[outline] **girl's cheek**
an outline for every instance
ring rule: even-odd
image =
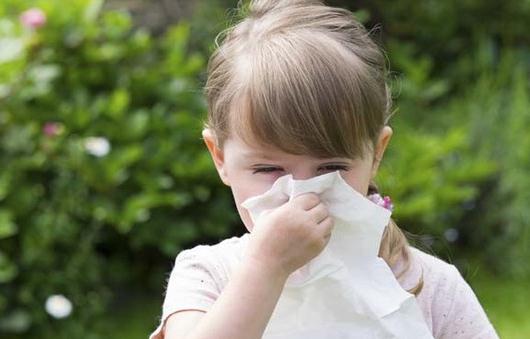
[[[278,180],[278,179],[287,174],[282,174],[272,173],[267,175],[267,183],[269,184],[269,188],[272,187],[273,183]]]
[[[267,174],[265,175],[254,175],[251,182],[249,182],[247,187],[249,195],[252,196],[260,195],[264,193],[270,189],[273,185],[276,180],[282,176],[271,174]]]
[[[258,194],[267,184],[263,179],[264,178],[259,179],[251,174],[240,178],[236,187],[232,187],[238,192],[240,196],[245,198],[253,196]]]
[[[247,176],[249,181],[256,184],[256,185],[265,186],[270,186],[266,189],[270,188],[275,181],[286,174],[285,172],[277,172],[279,171],[271,172],[260,172],[254,173],[250,171],[248,176]]]

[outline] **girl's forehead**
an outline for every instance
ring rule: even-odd
[[[226,140],[225,145],[229,145],[229,149],[230,148],[234,149],[240,156],[245,157],[252,157],[257,158],[271,159],[283,156],[287,156],[292,155],[285,152],[272,145],[267,145],[256,142],[245,142],[240,138],[236,136],[231,136]]]
[[[228,134],[224,140],[223,145],[224,151],[230,153],[230,157],[246,161],[249,160],[264,160],[294,162],[298,161],[311,162],[333,161],[355,163],[359,161],[363,161],[364,157],[348,157],[341,154],[335,154],[319,155],[306,148],[307,153],[290,152],[273,143],[273,141],[259,139],[255,137],[247,135],[247,138],[243,138],[238,132],[233,132]]]
[[[342,157],[332,157],[320,158],[310,155],[288,153],[271,145],[264,145],[256,143],[248,143],[238,138],[230,138],[226,140],[226,145],[230,144],[229,149],[233,152],[236,157],[246,160],[265,160],[274,161],[302,159],[305,161],[313,161],[318,162],[324,159],[329,160],[349,160]]]

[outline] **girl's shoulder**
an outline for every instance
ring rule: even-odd
[[[407,267],[403,260],[397,263],[392,269],[400,284],[405,290],[409,290],[415,287],[419,281],[423,281],[423,285],[421,290],[417,297],[420,307],[425,308],[431,311],[438,305],[443,305],[446,309],[452,303],[456,287],[466,282],[465,281],[456,266],[443,260],[432,253],[428,253],[413,246],[409,246],[409,266],[400,277],[399,274]]]
[[[456,279],[460,274],[456,266],[445,261],[439,258],[433,253],[429,253],[412,246],[408,246],[409,251],[410,265],[406,273],[404,273],[404,278],[403,280],[405,285],[413,284],[423,275],[423,280],[426,282],[439,284]],[[394,273],[399,273],[405,266],[405,262],[398,262],[395,269],[393,268]]]
[[[240,258],[244,245],[248,239],[249,232],[241,236],[234,236],[230,238],[224,239],[215,244],[210,245],[204,244],[197,245],[191,248],[182,250],[178,253],[177,258],[208,258],[206,257],[215,258],[221,260],[234,257],[236,258]]]
[[[415,287],[422,278],[424,285],[418,297],[425,299],[432,299],[435,295],[446,292],[450,285],[462,278],[456,266],[441,259],[433,253],[429,253],[413,246],[408,246],[409,259],[408,266],[403,257],[391,268],[399,283],[405,290],[409,290]]]
[[[459,271],[456,266],[437,257],[433,254],[427,253],[415,247],[409,246],[410,260],[410,267],[399,281],[403,289],[412,289],[423,277],[423,286],[416,299],[427,323],[430,327],[435,338],[467,338],[471,337],[490,338],[498,338],[474,291]],[[402,262],[394,272],[396,274],[404,266]]]
[[[182,250],[178,253],[177,258],[197,258],[214,257],[218,259],[226,259],[226,257],[231,257],[233,256],[238,257],[240,256],[243,244],[247,241],[248,233],[245,233],[242,237],[234,236],[230,238],[224,239],[215,244],[210,245],[204,244],[197,245],[191,248]]]
[[[168,317],[175,312],[182,310],[201,310],[205,312],[209,310],[218,298],[227,282],[229,273],[239,259],[241,246],[247,237],[242,236],[226,239],[214,245],[198,245],[192,248],[180,251],[177,255],[166,283],[166,289],[160,322],[156,330],[151,334],[150,338],[161,338],[162,327]]]
[[[179,252],[175,260],[175,265],[181,267],[186,266],[191,270],[198,270],[207,271],[216,284],[221,289],[227,282],[234,269],[241,260],[249,232],[241,236],[235,236],[223,240],[213,245],[198,245],[192,248],[183,250]]]

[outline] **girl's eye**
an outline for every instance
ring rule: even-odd
[[[342,165],[328,165],[323,167],[324,169],[330,171],[343,170],[347,170],[347,167]]]
[[[271,173],[277,171],[282,171],[282,169],[281,168],[273,167],[262,167],[260,168],[255,168],[253,172],[254,174],[259,173]],[[324,166],[320,169],[323,169],[329,171],[343,170],[347,170],[349,169],[345,166],[341,165],[326,165],[328,166]]]
[[[254,174],[257,173],[268,173],[273,172],[278,170],[282,170],[280,168],[270,167],[263,167],[261,168],[255,168],[253,172]]]

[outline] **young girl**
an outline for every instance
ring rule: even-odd
[[[266,192],[279,177],[289,174],[300,181],[337,170],[351,187],[366,196],[378,193],[373,180],[393,131],[388,125],[391,108],[390,92],[386,82],[385,56],[350,11],[326,6],[317,0],[257,0],[250,3],[246,18],[230,29],[209,62],[206,89],[209,116],[202,135],[222,181],[231,188],[239,215],[249,232],[241,237],[232,237],[212,246],[201,245],[181,252],[177,257],[168,282],[160,325],[149,338],[194,339],[246,339],[261,338],[289,275],[317,256],[325,247],[333,230],[333,222],[326,207],[315,193],[301,194],[264,216],[254,226],[247,210],[241,207],[243,200]],[[414,295],[434,338],[499,338],[474,293],[454,266],[410,246],[397,225],[392,222],[385,228],[378,255],[388,264],[402,288]]]

